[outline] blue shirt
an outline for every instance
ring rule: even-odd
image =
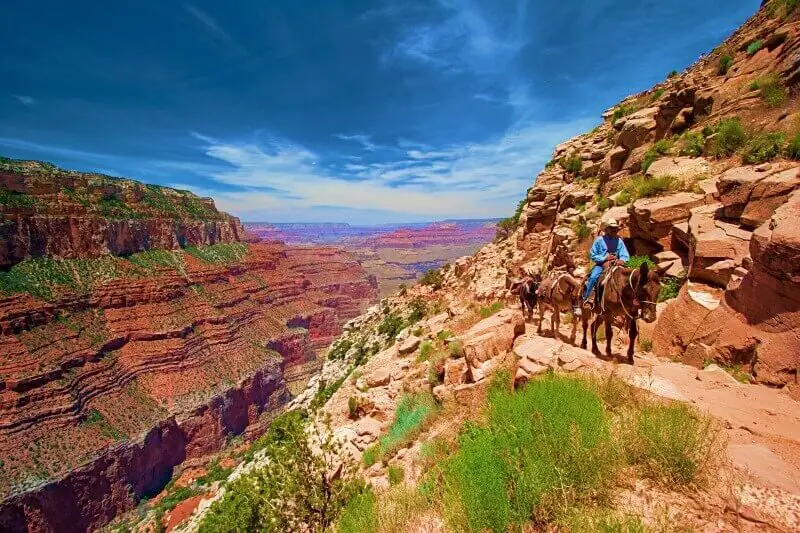
[[[590,251],[590,259],[597,264],[603,263],[608,258],[609,250],[613,250],[619,260],[628,261],[630,257],[622,238],[617,236],[613,237],[608,235],[604,235],[596,238]]]

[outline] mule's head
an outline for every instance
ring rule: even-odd
[[[633,278],[635,289],[635,298],[633,304],[635,316],[641,311],[641,316],[646,322],[651,323],[656,320],[656,306],[659,293],[661,289],[660,278],[660,274],[657,269],[650,269],[647,263],[643,263],[640,267],[638,271],[634,273]]]

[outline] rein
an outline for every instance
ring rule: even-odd
[[[620,306],[627,317],[632,320],[636,320],[638,318],[631,315],[625,307],[620,290],[620,298],[619,302]],[[614,272],[618,269],[623,267],[617,266],[613,266],[609,273],[610,280],[614,285],[614,289],[619,289],[613,276]],[[635,288],[633,284],[633,274],[636,270],[632,270],[629,277],[629,284],[635,295]],[[607,295],[607,291],[604,291],[603,296],[603,311],[605,311],[605,302]]]

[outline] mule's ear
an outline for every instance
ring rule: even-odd
[[[640,283],[644,283],[647,279],[649,271],[649,267],[647,262],[643,262],[640,267],[639,270],[639,277]]]

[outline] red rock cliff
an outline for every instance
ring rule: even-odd
[[[182,247],[241,241],[245,233],[238,219],[217,210],[211,198],[201,198],[189,192],[140,183],[132,180],[62,170],[46,163],[4,159],[0,163],[0,266],[7,266],[32,257],[46,256],[62,258],[93,257],[109,254],[121,255],[152,249],[174,249]]]

